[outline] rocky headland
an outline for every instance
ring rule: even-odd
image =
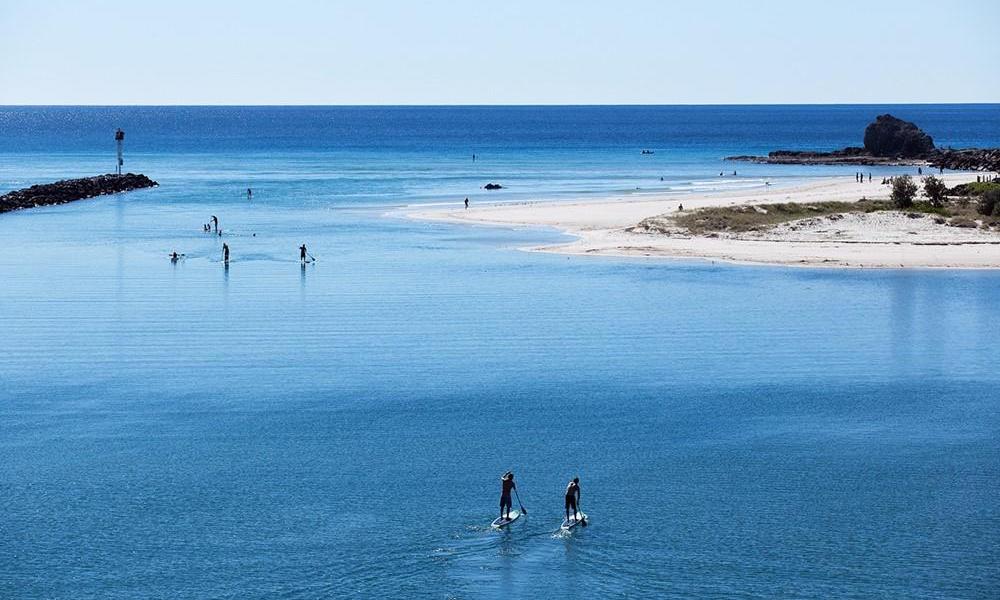
[[[993,172],[1000,171],[1000,148],[983,149],[975,148],[962,149],[936,148],[932,138],[913,123],[886,114],[878,116],[864,131],[863,147],[849,147],[831,152],[811,151],[778,150],[770,152],[767,156],[753,156],[747,155],[726,157],[726,160],[773,164],[873,165],[899,165],[928,166],[952,170],[976,170]]]
[[[121,175],[110,174],[84,178],[63,180],[48,184],[41,184],[10,192],[0,196],[0,213],[22,209],[50,205],[56,205],[103,195],[118,193],[157,186],[157,182],[141,174],[128,173]]]

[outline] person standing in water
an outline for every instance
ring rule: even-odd
[[[229,263],[230,255],[230,250],[228,246],[228,244],[224,243],[223,246],[223,260],[226,265],[230,264]]]
[[[307,262],[307,248],[305,244],[304,244],[299,247],[300,253],[300,260],[303,264]]]
[[[247,196],[248,200],[252,200],[253,193],[251,188],[247,188]]]
[[[502,475],[501,479],[502,487],[500,501],[500,517],[506,519],[510,519],[510,512],[512,505],[511,493],[516,487],[514,480],[514,475],[510,470]]]
[[[579,478],[575,477],[567,486],[565,496],[565,504],[566,520],[570,520],[571,513],[576,520],[576,515],[578,511],[578,507],[580,496]],[[570,510],[572,507],[572,513]]]
[[[466,210],[469,208],[469,199],[467,196],[464,201],[464,205]]]
[[[211,215],[211,220],[215,230],[218,231],[218,219],[215,215]]]

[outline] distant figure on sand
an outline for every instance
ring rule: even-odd
[[[509,518],[510,512],[512,505],[511,493],[516,487],[514,480],[514,475],[510,470],[502,475],[501,480],[502,486],[500,502],[500,518]]]
[[[304,244],[299,247],[300,253],[300,260],[303,264],[307,262],[307,249],[305,244]]]
[[[218,231],[218,223],[219,223],[218,219],[215,215],[211,215],[211,220],[215,230]]]
[[[576,518],[580,496],[579,478],[575,477],[567,486],[565,494],[565,504],[566,520],[569,520],[571,515]],[[572,507],[572,513],[570,510]]]
[[[467,196],[464,201],[465,210],[469,208],[469,199]]]
[[[230,257],[230,250],[228,246],[228,244],[224,243],[223,246],[223,260],[226,265],[228,265]]]

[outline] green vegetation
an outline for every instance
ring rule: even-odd
[[[940,179],[930,174],[924,180],[924,192],[933,207],[939,208],[943,207],[945,199],[948,189],[945,183]]]
[[[895,207],[899,209],[905,209],[913,206],[913,200],[917,193],[918,187],[909,175],[904,175],[893,178],[892,185],[891,199]]]
[[[635,228],[641,231],[667,233],[679,227],[697,235],[715,234],[720,232],[737,233],[766,231],[773,226],[802,219],[821,217],[849,213],[867,213],[898,210],[893,202],[862,199],[856,202],[778,203],[773,204],[709,207],[679,214],[662,215],[645,219]],[[1000,190],[991,196],[993,202],[988,208],[993,216],[982,217],[976,210],[986,210],[981,201],[978,206],[957,200],[937,206],[928,201],[914,203],[904,211],[910,215],[925,214],[932,215],[936,223],[957,227],[1000,228]]]
[[[948,190],[948,196],[980,196],[992,190],[1000,190],[1000,182],[971,182],[970,183],[960,184]]]
[[[745,205],[705,208],[679,215],[675,219],[676,224],[696,234],[722,231],[735,232],[760,231],[778,224],[806,218],[853,212],[872,212],[892,209],[891,204],[883,201],[862,200],[857,202],[823,202],[807,204],[793,203],[781,203],[758,205]],[[640,228],[653,229],[657,228],[650,218],[639,224]]]
[[[977,205],[977,211],[980,215],[989,216],[995,216],[1000,217],[1000,185],[996,188],[987,190],[982,195]]]

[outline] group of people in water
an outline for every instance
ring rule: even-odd
[[[516,493],[516,484],[514,480],[514,475],[512,471],[507,471],[501,477],[500,518],[505,519],[510,519],[510,512],[512,508],[512,492]],[[564,508],[567,521],[575,520],[578,514],[583,514],[579,512],[580,494],[580,490],[579,477],[575,477],[568,483],[564,497]]]
[[[208,233],[214,232],[218,236],[222,237],[222,231],[219,227],[219,220],[217,216],[212,215],[208,223],[203,224],[202,231]],[[306,245],[302,244],[299,248],[299,256],[301,264],[304,266],[308,263],[317,261],[309,252]],[[230,261],[230,249],[227,242],[222,244],[222,261],[227,267]],[[174,251],[169,254],[170,261],[176,264],[181,258],[186,258],[185,254]],[[252,190],[248,187],[247,192],[248,199],[252,198]]]

